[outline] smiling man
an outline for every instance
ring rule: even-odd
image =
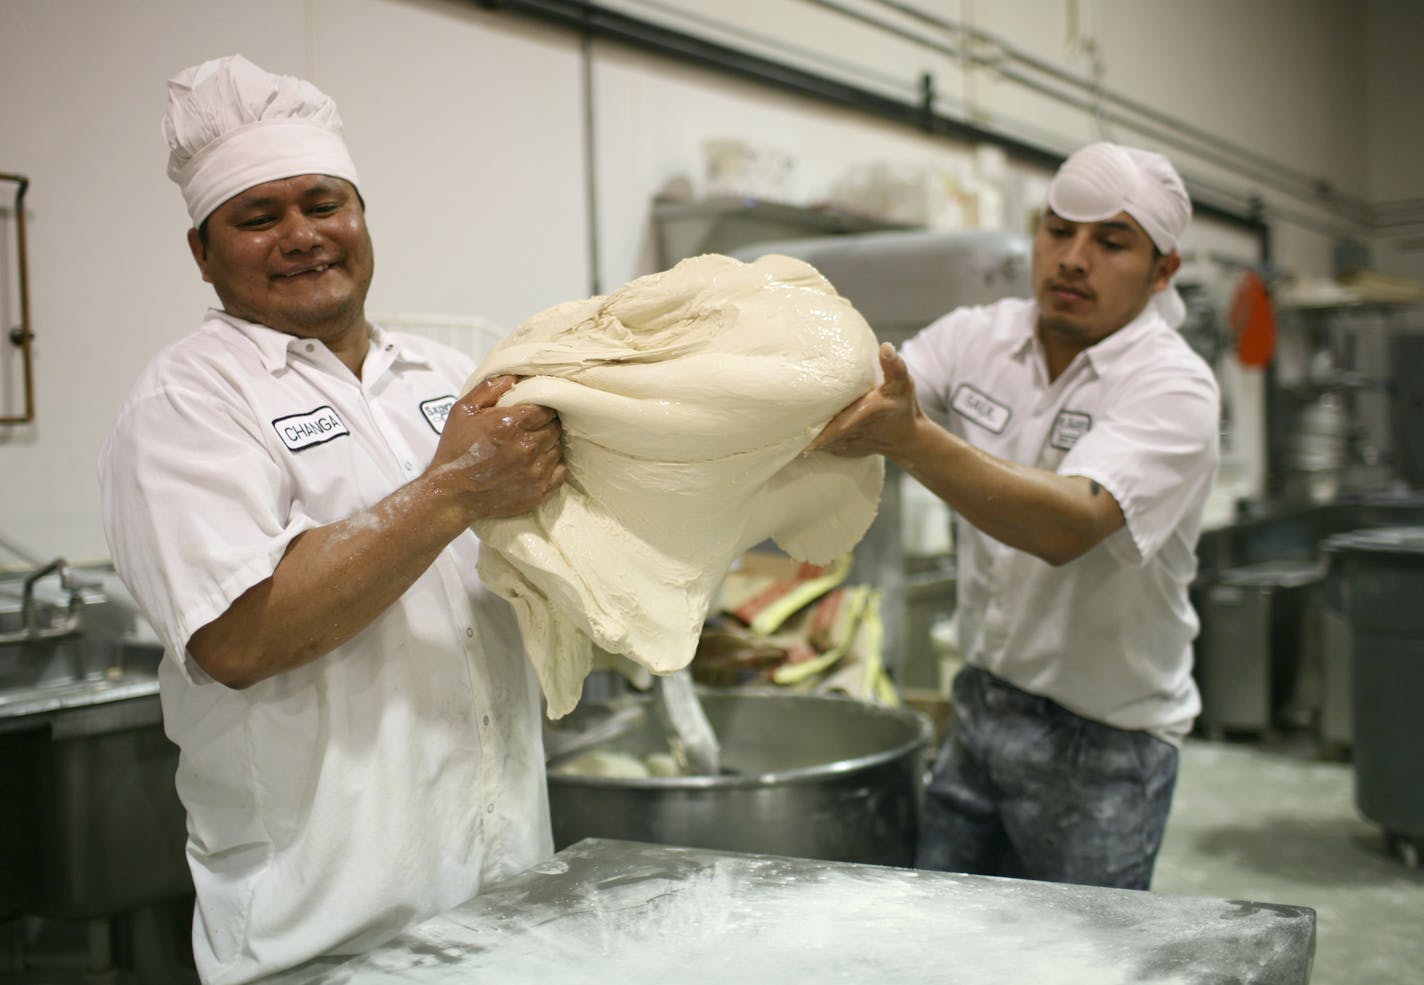
[[[317,339],[346,356],[364,355],[366,339],[364,301],[374,270],[373,246],[364,219],[364,206],[350,181],[329,175],[309,174],[266,182],[242,192],[222,204],[195,229],[188,230],[189,247],[205,281],[212,283],[227,313],[291,335]],[[304,221],[292,223],[288,216],[301,216]]]
[[[1165,157],[1138,149],[1099,142],[1072,154],[1055,175],[1033,246],[1033,298],[953,311],[905,344],[903,358],[887,344],[880,353],[886,382],[843,411],[818,438],[817,446],[848,455],[881,453],[898,463],[956,511],[958,528],[957,631],[966,666],[954,680],[952,717],[927,793],[917,864],[926,868],[1131,888],[1148,888],[1174,790],[1179,746],[1201,706],[1191,675],[1191,643],[1198,625],[1188,599],[1201,518],[1218,459],[1219,395],[1212,372],[1175,331],[1184,310],[1171,284],[1191,206],[1180,178]]]
[[[375,262],[357,177],[333,102],[311,84],[232,56],[191,67],[171,80],[163,128],[170,150],[169,173],[182,190],[192,224],[186,238],[199,270],[221,302],[196,331],[156,355],[123,404],[99,460],[105,530],[116,567],[166,647],[160,675],[165,730],[181,750],[176,782],[188,815],[187,855],[197,894],[192,948],[205,983],[246,983],[323,954],[357,953],[474,895],[485,881],[522,870],[552,851],[537,688],[509,606],[479,583],[473,521],[530,511],[564,481],[559,423],[551,410],[533,406],[494,407],[513,379],[488,380],[457,400],[475,366],[469,356],[422,339],[378,330],[364,315]]]

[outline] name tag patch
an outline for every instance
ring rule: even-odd
[[[951,404],[952,408],[962,416],[996,434],[1001,434],[1009,421],[1012,413],[1008,406],[990,397],[969,384],[961,384],[954,393]]]
[[[1065,451],[1071,449],[1084,434],[1092,428],[1092,417],[1085,413],[1064,410],[1059,413],[1054,423],[1050,439],[1051,447]]]
[[[438,434],[442,433],[451,408],[456,400],[455,395],[446,395],[422,402],[419,406],[421,411],[431,428]]]
[[[309,412],[275,419],[271,423],[288,450],[295,452],[325,443],[341,436],[349,436],[349,431],[331,406],[323,406]]]

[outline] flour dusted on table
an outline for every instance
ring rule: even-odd
[[[884,476],[880,457],[845,458],[803,451],[832,416],[879,381],[876,338],[862,316],[805,262],[774,254],[746,264],[718,254],[684,260],[669,271],[640,278],[608,295],[559,305],[532,317],[491,352],[468,384],[499,373],[525,377],[500,402],[548,405],[560,414],[569,481],[535,510],[519,516],[481,521],[474,528],[482,543],[479,573],[485,584],[512,603],[553,718],[574,708],[591,665],[593,644],[663,674],[689,665],[711,600],[734,558],[769,537],[797,560],[828,563],[855,545],[874,518]]]

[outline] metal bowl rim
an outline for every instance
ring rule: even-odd
[[[824,781],[828,777],[861,773],[894,761],[928,746],[933,736],[933,725],[925,714],[905,706],[896,707],[874,704],[847,697],[809,694],[786,694],[768,690],[701,689],[703,697],[782,701],[850,703],[869,714],[915,722],[916,736],[885,750],[817,766],[754,774],[699,775],[663,777],[608,777],[558,773],[553,769],[565,756],[548,763],[548,783],[562,786],[613,789],[656,790],[661,791],[752,788]]]

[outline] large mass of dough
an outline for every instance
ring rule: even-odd
[[[480,521],[474,527],[483,544],[478,570],[486,585],[512,603],[553,719],[577,705],[596,645],[663,674],[689,665],[714,595],[734,558],[769,537],[796,559],[823,564],[845,553],[860,539],[874,517],[884,475],[881,458],[842,458],[803,450],[832,416],[878,381],[877,341],[862,316],[809,264],[783,256],[767,256],[748,264],[720,255],[703,255],[631,282],[609,295],[558,305],[529,319],[491,352],[469,383],[500,373],[524,377],[500,403],[535,403],[557,409],[563,429],[569,481],[537,509],[516,517]]]

